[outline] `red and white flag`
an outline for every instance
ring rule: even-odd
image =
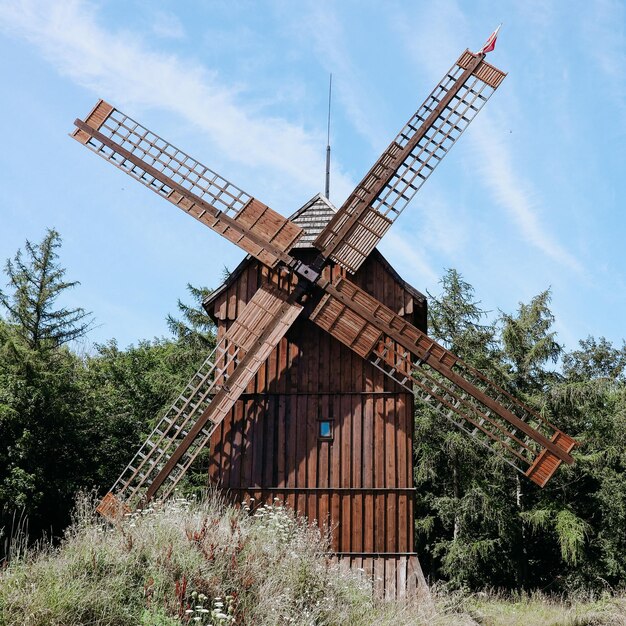
[[[500,24],[496,29],[490,36],[484,45],[479,52],[485,54],[494,50],[496,45],[497,36],[502,24]]]

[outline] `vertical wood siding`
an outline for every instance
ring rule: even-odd
[[[405,561],[413,550],[412,434],[413,430],[413,397],[372,366],[306,319],[299,319],[275,349],[211,440],[210,481],[230,491],[233,498],[240,501],[250,497],[261,503],[278,499],[306,516],[332,528],[332,550],[351,559],[370,559],[374,578],[375,554]],[[425,306],[398,282],[375,253],[366,262],[353,279],[358,285],[419,327],[424,328]],[[214,301],[212,313],[217,321],[219,335],[226,330],[263,281],[279,279],[251,258],[233,283]],[[319,439],[319,420],[331,421],[332,440]],[[336,266],[332,271],[333,279],[342,273]],[[405,564],[398,571],[407,572]]]

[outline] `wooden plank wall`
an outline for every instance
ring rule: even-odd
[[[341,568],[350,568],[360,572],[362,576],[371,580],[375,596],[380,599],[399,599],[408,598],[413,600],[417,599],[421,603],[432,603],[432,598],[418,559],[416,555],[389,557],[340,557],[339,562]]]
[[[332,528],[332,550],[351,559],[373,558],[373,554],[406,560],[413,551],[412,433],[413,429],[413,397],[375,368],[306,319],[299,319],[275,349],[211,440],[210,481],[229,490],[238,502],[253,496],[257,502],[270,502],[276,498],[308,517]],[[352,280],[397,312],[423,328],[423,305],[393,277],[376,255],[371,255]],[[252,258],[226,291],[214,303],[212,312],[218,323],[218,332],[223,334],[267,275],[267,269],[260,270],[258,262]],[[318,438],[319,419],[332,421],[332,441]],[[340,275],[342,270],[335,266],[332,277]]]

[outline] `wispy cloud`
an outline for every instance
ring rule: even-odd
[[[583,268],[578,261],[541,223],[541,202],[530,183],[517,173],[512,154],[501,138],[507,131],[484,111],[480,127],[472,136],[471,140],[477,153],[475,159],[483,184],[490,192],[495,202],[506,210],[516,224],[522,237],[553,260],[578,272],[582,272]]]
[[[100,25],[94,5],[78,0],[68,0],[62,3],[41,3],[34,0],[12,1],[0,2],[0,28],[28,41],[65,76],[79,85],[124,107],[139,108],[156,108],[173,112],[205,133],[219,151],[234,162],[280,174],[287,187],[317,189],[323,166],[323,153],[319,148],[320,138],[309,133],[302,126],[278,117],[265,116],[256,110],[253,102],[243,102],[243,96],[214,71],[192,59],[154,51],[136,34],[128,31],[112,32]],[[338,194],[348,193],[352,183],[342,173],[340,167],[335,166],[334,188]]]

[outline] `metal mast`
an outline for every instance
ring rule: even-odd
[[[325,197],[329,200],[330,176],[330,158],[331,154],[330,139],[330,131],[331,109],[332,80],[332,74],[331,72],[329,83],[328,111],[327,130],[326,166],[325,181]]]

